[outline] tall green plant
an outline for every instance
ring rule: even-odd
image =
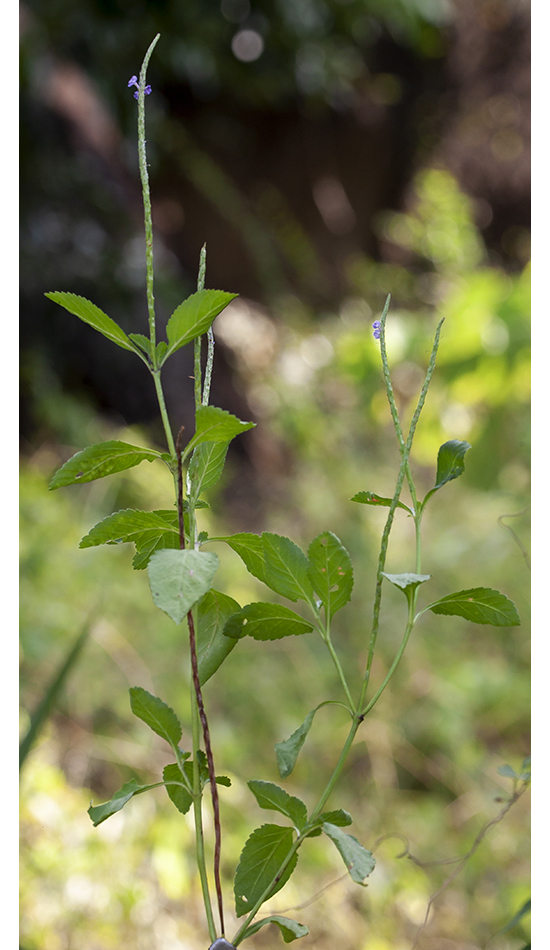
[[[157,783],[141,785],[131,779],[104,804],[90,806],[89,815],[95,827],[120,810],[135,796],[162,785],[180,813],[194,812],[197,863],[209,936],[214,950],[235,947],[269,923],[277,925],[287,943],[309,932],[302,923],[276,915],[257,919],[263,905],[284,886],[296,868],[299,852],[307,839],[323,835],[336,847],[354,883],[365,885],[375,866],[374,854],[343,829],[352,824],[352,817],[342,808],[325,810],[344,768],[357,733],[395,673],[415,626],[426,612],[460,616],[474,623],[508,627],[520,623],[514,604],[500,592],[482,586],[455,592],[421,606],[418,597],[431,576],[422,573],[421,529],[424,512],[433,495],[462,474],[469,443],[451,439],[439,448],[434,486],[422,500],[418,497],[410,461],[413,440],[435,367],[443,320],[437,327],[426,374],[408,432],[402,431],[388,365],[385,331],[390,299],[373,327],[380,349],[384,380],[401,459],[393,494],[383,497],[363,489],[351,501],[389,509],[381,540],[366,667],[357,683],[348,682],[332,634],[333,618],[351,599],[354,582],[352,562],[341,540],[328,530],[312,540],[306,553],[288,538],[270,532],[237,534],[213,538],[199,530],[198,513],[207,505],[202,496],[221,479],[229,442],[254,426],[209,403],[214,353],[213,320],[237,295],[205,288],[206,250],[201,251],[197,291],[178,306],[166,324],[166,340],[157,341],[154,294],[153,233],[145,144],[145,98],[152,90],[146,83],[147,66],[158,36],[147,51],[139,77],[130,79],[138,104],[138,149],[144,208],[149,336],[127,333],[90,301],[70,293],[52,292],[46,295],[147,365],[156,390],[168,452],[113,441],[93,445],[77,453],[59,469],[50,482],[51,489],[108,476],[145,462],[162,461],[174,480],[175,509],[148,511],[126,509],[114,513],[93,527],[80,543],[80,548],[124,542],[135,543],[134,569],[147,569],[153,602],[177,624],[187,626],[192,673],[191,696],[192,749],[181,749],[182,727],[173,708],[141,687],[130,688],[131,711],[168,744],[174,757]],[[221,840],[218,789],[230,781],[216,772],[202,688],[245,635],[261,642],[314,632],[319,636],[328,650],[341,690],[341,700],[321,700],[289,738],[276,744],[275,752],[281,780],[291,775],[318,709],[333,704],[346,708],[350,730],[333,770],[313,809],[275,783],[252,779],[248,785],[259,806],[284,816],[286,824],[266,823],[252,832],[244,845],[234,878],[235,915],[244,920],[227,943],[220,868]],[[187,344],[194,346],[195,431],[188,440],[182,427],[175,437],[162,391],[162,368],[175,352]],[[214,541],[225,543],[239,555],[248,571],[273,593],[301,607],[299,612],[283,604],[264,601],[240,606],[232,597],[213,588],[219,557],[205,547]],[[406,608],[401,643],[381,684],[371,680],[385,583],[392,584],[405,594]],[[396,575],[385,572],[388,542],[398,508],[413,519],[416,539],[413,570]],[[211,896],[204,840],[203,801],[207,784],[212,799],[215,833],[213,865],[215,903]],[[207,335],[206,368],[202,376],[202,340]],[[400,501],[406,481],[412,503]]]

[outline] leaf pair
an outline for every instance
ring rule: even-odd
[[[493,589],[480,587],[461,591],[448,595],[432,603],[422,610],[418,616],[430,609],[435,614],[460,616],[469,621],[480,624],[490,624],[496,626],[512,626],[521,624],[514,603],[503,594]],[[413,593],[419,585],[430,579],[431,575],[421,575],[412,573],[396,574],[391,574],[383,572],[383,576],[404,592],[409,603]]]
[[[165,784],[168,795],[178,810],[184,814],[190,809],[193,799],[193,764],[190,760],[190,753],[181,751],[178,746],[182,735],[181,725],[174,711],[159,698],[140,687],[132,687],[129,692],[132,712],[170,745],[178,761],[165,767],[163,771],[163,782],[146,785],[139,785],[134,778],[122,786],[108,802],[97,806],[90,805],[88,813],[95,827],[122,809],[127,802],[137,795]],[[204,753],[199,750],[198,755],[201,790],[209,779],[209,771]],[[227,776],[216,776],[216,783],[227,786],[231,784]]]
[[[260,535],[244,533],[220,538],[232,547],[244,562],[249,572],[266,584],[270,589],[294,602],[304,600],[317,612],[317,603],[321,603],[330,617],[349,601],[353,584],[353,572],[349,554],[336,536],[328,531],[319,535],[309,546],[308,557],[290,538],[267,532]]]
[[[436,478],[434,487],[429,491],[421,505],[421,509],[425,506],[429,498],[444,485],[460,476],[465,470],[464,459],[465,453],[472,446],[466,441],[450,440],[442,445],[438,452]],[[392,499],[388,497],[382,497],[368,491],[361,491],[352,496],[351,501],[378,507],[391,507]],[[413,515],[414,513],[411,508],[399,500],[395,505]]]
[[[157,366],[160,367],[170,355],[197,337],[207,332],[215,318],[237,295],[215,290],[202,290],[193,294],[181,303],[171,315],[166,328],[168,343],[162,342],[157,345],[155,354]],[[119,325],[94,304],[80,296],[65,292],[49,292],[46,296],[63,307],[99,332],[112,342],[125,349],[138,354],[142,358],[143,351],[148,357],[153,365],[155,361],[150,340],[141,334],[126,334]]]
[[[292,828],[266,823],[251,834],[244,846],[236,872],[234,887],[237,917],[247,913],[260,901],[264,902],[280,890],[294,871],[297,861],[297,847]],[[290,818],[299,833],[307,835],[324,832],[335,844],[353,880],[362,885],[375,866],[373,855],[361,846],[355,838],[341,831],[341,827],[351,824],[351,817],[343,810],[328,812],[308,823],[306,806],[303,802],[272,783],[253,780],[248,783],[261,808],[276,810]]]

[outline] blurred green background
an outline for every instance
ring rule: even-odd
[[[354,598],[335,622],[335,639],[356,692],[366,655],[383,512],[348,502],[357,490],[392,494],[399,459],[370,325],[392,292],[387,338],[396,394],[405,423],[411,416],[438,318],[445,317],[438,365],[416,439],[412,464],[421,494],[432,487],[438,446],[451,437],[470,441],[465,474],[434,497],[425,519],[423,571],[433,574],[428,599],[474,585],[495,587],[515,600],[522,626],[497,629],[432,615],[422,618],[395,678],[364,726],[332,804],[352,811],[354,835],[377,855],[377,868],[366,891],[350,882],[332,845],[316,838],[302,853],[296,875],[268,907],[306,922],[312,932],[300,945],[321,950],[409,950],[429,899],[450,872],[448,865],[420,868],[403,856],[400,835],[425,862],[464,855],[512,785],[496,771],[506,762],[517,768],[529,750],[529,344],[528,20],[523,8],[505,0],[475,4],[420,0],[156,0],[57,0],[21,6],[21,422],[21,735],[80,631],[89,636],[21,772],[22,950],[109,950],[123,943],[137,950],[205,950],[205,930],[192,854],[193,823],[177,814],[161,790],[140,797],[96,830],[85,813],[132,777],[153,782],[168,759],[161,743],[130,715],[127,687],[138,684],[164,697],[189,729],[189,669],[184,633],[152,605],[144,572],[132,572],[129,547],[77,550],[80,539],[97,521],[121,507],[160,508],[172,505],[170,479],[155,462],[102,481],[49,493],[48,478],[67,457],[91,442],[112,438],[164,447],[151,382],[136,361],[44,298],[45,290],[67,290],[89,297],[130,332],[146,329],[142,219],[136,155],[135,102],[127,86],[155,33],[162,33],[148,72],[147,129],[155,233],[156,297],[160,325],[195,286],[199,249],[208,243],[207,285],[240,294],[215,323],[217,344],[213,402],[258,425],[232,444],[225,481],[215,488],[200,526],[213,534],[268,530],[288,535],[303,547],[327,528],[339,535],[355,562]],[[270,817],[258,809],[245,783],[253,777],[278,782],[273,750],[323,698],[340,698],[328,656],[310,636],[269,644],[241,642],[205,690],[218,770],[234,780],[222,793],[226,893],[245,838]],[[528,917],[497,937],[528,898],[528,803],[526,794],[483,843],[439,901],[419,945],[422,950],[521,949],[528,943]],[[337,757],[347,730],[344,713],[321,709],[286,789],[313,804]],[[183,350],[166,367],[166,393],[174,428],[191,423],[191,356]],[[392,588],[386,593],[374,680],[384,678],[404,626],[404,601]],[[216,584],[243,604],[267,595],[232,552],[215,546],[223,561]],[[410,571],[415,559],[411,524],[396,518],[387,570]],[[259,950],[282,943],[266,928],[248,943]]]

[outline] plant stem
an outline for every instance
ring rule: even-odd
[[[149,60],[161,34],[157,34],[147,51],[140,72],[138,96],[138,150],[140,174],[142,186],[146,244],[147,298],[149,317],[149,325],[153,359],[153,368],[157,369],[156,346],[156,335],[153,284],[153,239],[151,206],[146,153],[145,124],[145,97],[146,73]]]
[[[321,631],[321,635],[326,645],[332,659],[347,698],[350,706],[353,711],[355,711],[355,705],[349,689],[347,681],[342,668],[337,654],[334,648],[330,635],[330,631],[327,622],[327,628],[323,631]]]
[[[204,846],[204,837],[202,819],[202,796],[199,759],[197,754],[200,747],[200,728],[199,713],[195,695],[193,689],[191,693],[193,760],[193,803],[195,823],[195,834],[197,863],[203,896],[204,907],[211,941],[215,940],[217,935],[214,922],[206,868]]]
[[[151,370],[153,378],[164,429],[169,450],[172,457],[176,459],[176,449],[167,412],[160,376],[161,370]]]
[[[201,405],[202,394],[201,369],[201,336],[199,335],[194,341],[194,392],[195,408]],[[197,291],[204,290],[205,281],[206,259],[206,245],[203,245],[200,253],[198,279],[197,280]]]

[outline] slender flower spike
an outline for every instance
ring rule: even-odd
[[[376,340],[380,340],[380,335],[381,321],[377,320],[372,324],[373,328],[373,336]]]
[[[135,85],[137,90],[134,93],[134,98],[138,100],[139,94],[139,86],[137,76],[133,75],[128,83],[128,87]],[[144,95],[149,95],[152,91],[150,85],[146,85],[144,91]]]

